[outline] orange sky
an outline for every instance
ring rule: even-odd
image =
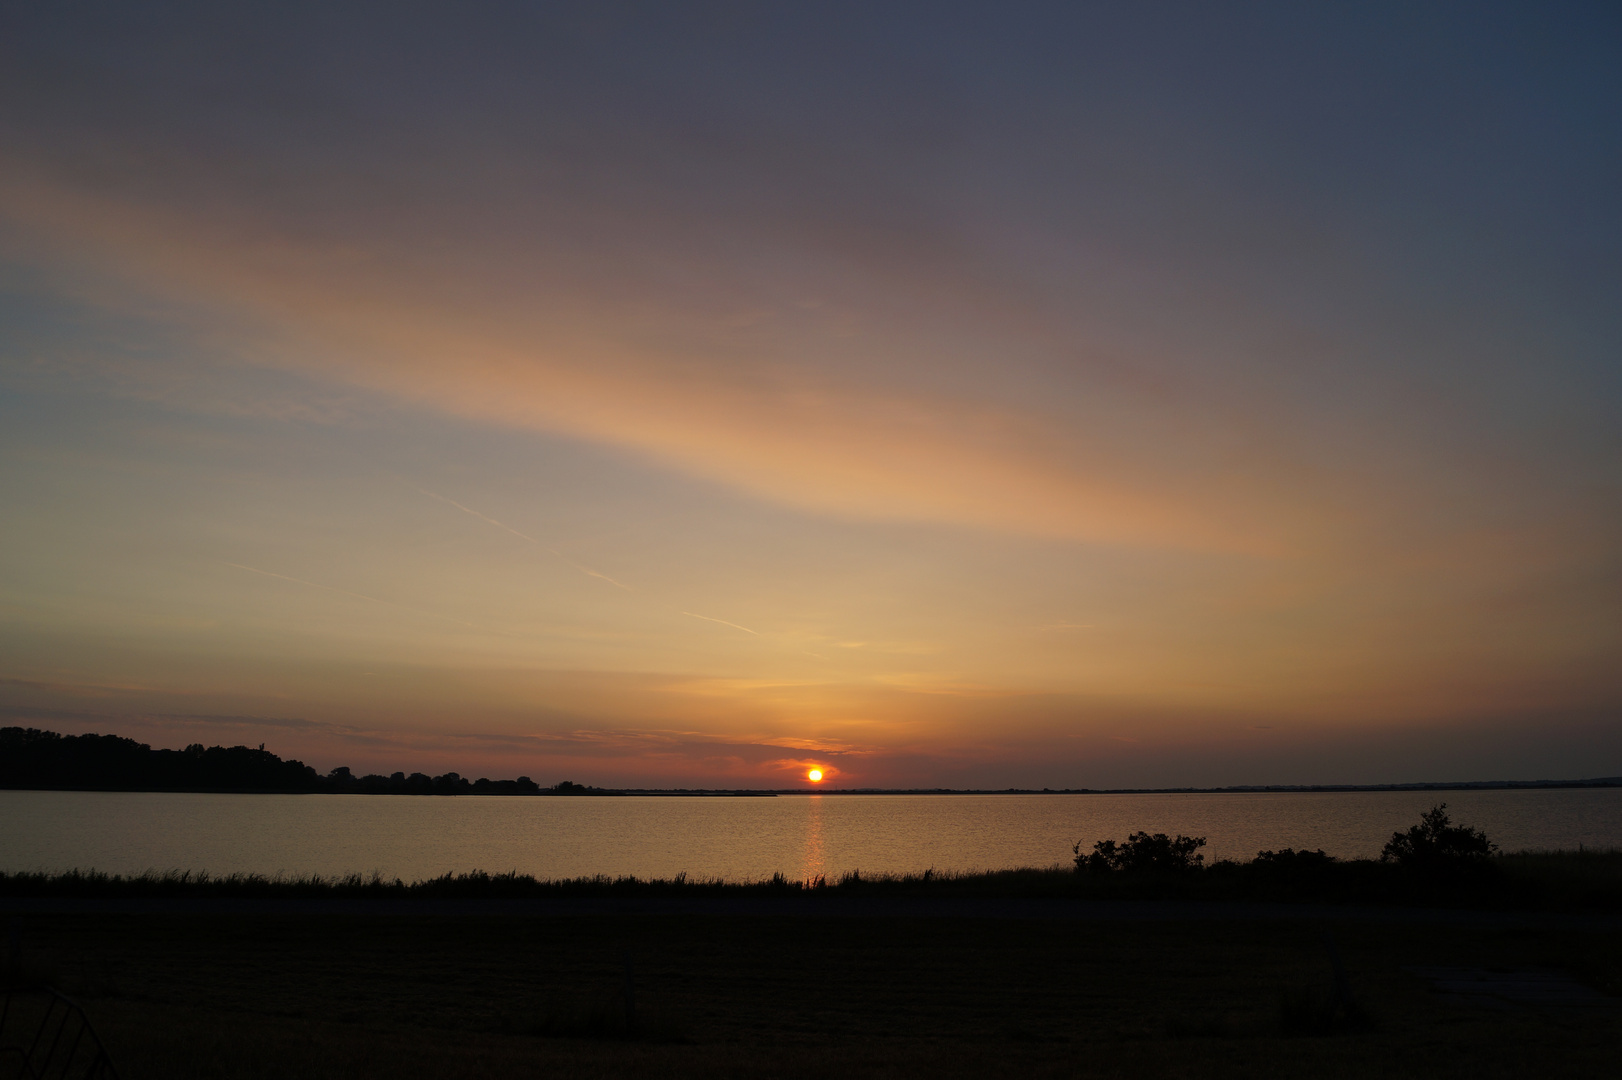
[[[1524,55],[1513,18],[1390,39],[1376,14],[1167,26],[1122,13],[1089,28],[1035,12],[992,20],[832,17],[833,37],[769,20],[531,24],[514,12],[478,28],[413,16],[383,30],[290,7],[263,27],[195,11],[185,34],[139,14],[106,28],[23,18],[0,70],[0,704],[6,722],[178,742],[257,742],[318,765],[681,786],[787,783],[819,763],[837,784],[989,786],[1355,782],[1622,773],[1616,342],[1617,210],[1604,178],[1616,148],[1615,61],[1575,22]]]

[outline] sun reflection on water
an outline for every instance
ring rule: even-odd
[[[823,795],[818,794],[807,796],[807,809],[806,832],[801,876],[803,880],[812,881],[824,875]]]

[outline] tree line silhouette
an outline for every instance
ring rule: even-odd
[[[1481,829],[1453,823],[1443,802],[1432,806],[1415,826],[1395,832],[1382,850],[1379,862],[1415,870],[1438,871],[1474,870],[1486,866],[1499,849]],[[1191,873],[1204,868],[1204,857],[1198,850],[1206,846],[1206,838],[1138,831],[1121,842],[1110,839],[1096,841],[1091,852],[1083,852],[1083,840],[1072,845],[1074,871],[1078,874],[1174,875]],[[1249,866],[1274,875],[1299,875],[1317,873],[1341,860],[1321,850],[1261,850]],[[1222,871],[1240,864],[1225,860],[1210,869]]]
[[[125,737],[98,734],[66,735],[32,728],[0,727],[0,789],[398,794],[439,795],[590,795],[604,791],[567,781],[545,788],[525,776],[506,780],[468,779],[453,771],[434,777],[421,772],[356,775],[346,766],[323,775],[299,760],[282,758],[260,747],[190,745],[180,750],[158,749]]]

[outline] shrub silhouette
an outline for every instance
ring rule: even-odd
[[[1285,848],[1277,851],[1259,851],[1253,862],[1260,866],[1289,871],[1304,871],[1321,869],[1338,861],[1335,856],[1329,855],[1321,849],[1313,850]]]
[[[1382,850],[1381,862],[1394,862],[1403,867],[1427,869],[1442,869],[1484,864],[1498,849],[1481,830],[1452,824],[1446,812],[1446,803],[1440,803],[1422,816],[1421,822],[1405,831],[1394,832],[1391,839]]]
[[[263,748],[188,745],[184,750],[156,749],[120,736],[89,734],[70,736],[32,728],[0,727],[0,789],[72,790],[318,792],[427,795],[496,794],[541,794],[541,787],[528,777],[473,783],[453,772],[433,778],[424,773],[358,776],[348,767],[338,766],[324,776],[298,760],[284,760]],[[589,794],[595,790],[565,782],[560,793]]]
[[[1144,873],[1155,872],[1181,872],[1191,870],[1203,864],[1204,857],[1196,851],[1206,845],[1206,838],[1179,835],[1174,838],[1162,833],[1150,834],[1140,831],[1119,844],[1114,839],[1097,841],[1089,854],[1082,854],[1080,840],[1073,847],[1076,873],[1095,873],[1120,871]]]

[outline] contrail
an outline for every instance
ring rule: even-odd
[[[471,628],[483,630],[488,628],[457,618],[415,608],[390,601],[290,576],[267,571],[242,564],[222,560],[222,564],[256,574],[330,592],[443,620]]]
[[[419,488],[421,493],[450,505],[489,524],[499,528],[530,543],[555,556],[586,575],[603,580],[627,591],[634,591],[628,586],[609,576],[576,562],[561,552],[522,532],[495,519],[439,494]]]
[[[756,636],[760,636],[756,631],[732,622],[726,620],[709,617],[690,612],[683,611],[682,614],[695,618],[725,625]]]
[[[373,597],[326,585],[227,561],[225,565],[268,577],[299,584],[377,603],[397,607],[401,605]]]
[[[418,489],[421,493],[446,503],[485,522],[502,529],[531,543],[545,547],[539,541],[497,520],[468,507],[456,501],[425,489]]]

